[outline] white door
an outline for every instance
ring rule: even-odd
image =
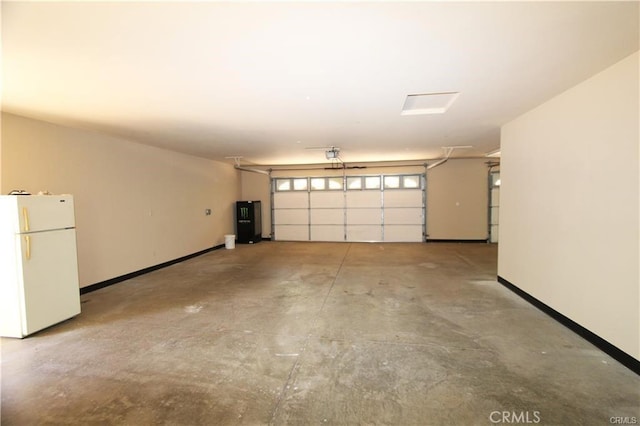
[[[60,230],[17,235],[17,245],[21,253],[21,274],[18,278],[22,288],[21,299],[22,332],[25,336],[74,316],[80,313],[80,306],[75,229]]]

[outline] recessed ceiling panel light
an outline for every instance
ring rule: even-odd
[[[447,92],[445,93],[415,94],[407,96],[400,115],[440,114],[446,112],[459,95],[459,92]]]

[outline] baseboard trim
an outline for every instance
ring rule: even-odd
[[[482,243],[486,243],[489,241],[486,239],[473,239],[467,240],[469,239],[427,239],[426,242],[429,243]]]
[[[207,253],[216,250],[226,247],[223,243],[221,245],[217,245],[207,249],[194,253],[172,260],[136,271],[104,281],[80,288],[80,293],[81,295],[95,291],[121,282],[150,272],[170,266]]]
[[[500,276],[497,277],[498,282],[525,300],[551,317],[588,341],[640,376],[640,361],[594,333],[580,325],[513,284]]]

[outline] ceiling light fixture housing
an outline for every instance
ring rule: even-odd
[[[415,94],[407,95],[400,115],[414,115],[437,114],[445,113],[459,96],[460,92],[445,92],[441,93]]]

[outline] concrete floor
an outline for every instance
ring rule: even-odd
[[[2,339],[2,425],[81,424],[261,425],[366,424],[411,425],[480,425],[523,422],[551,425],[607,425],[616,417],[636,417],[640,423],[640,377],[496,283],[496,246],[483,244],[380,244],[263,242],[255,245],[238,245],[235,250],[219,250],[82,296],[82,315],[23,340]]]

